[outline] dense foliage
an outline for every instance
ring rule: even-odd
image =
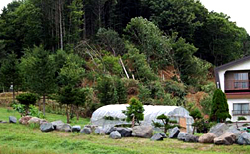
[[[174,120],[170,120],[166,115],[162,114],[158,116],[157,117],[156,119],[161,121],[161,124],[160,122],[156,122],[152,121],[154,126],[155,127],[160,128],[164,128],[164,133],[167,133],[168,130],[174,128],[174,127],[178,127],[180,126],[175,124],[178,122]]]
[[[3,8],[0,17],[0,85],[1,91],[13,86],[13,101],[16,91],[30,91],[43,97],[43,107],[39,104],[45,115],[46,106],[56,106],[72,115],[77,114],[77,118],[81,114],[89,116],[97,108],[103,105],[120,103],[125,105],[132,96],[138,97],[142,104],[161,105],[174,105],[187,107],[186,94],[204,91],[209,94],[215,90],[210,81],[213,67],[244,57],[250,53],[250,38],[245,29],[237,26],[235,22],[230,21],[230,17],[222,13],[210,12],[199,1],[193,0],[128,0],[124,1],[120,0],[113,1],[109,0],[41,0],[27,0],[23,1],[13,1]],[[211,97],[207,96],[201,102],[203,113],[207,114],[215,111],[209,107],[212,101]],[[48,98],[50,98],[54,105],[49,104]]]

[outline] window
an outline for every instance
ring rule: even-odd
[[[233,115],[249,115],[249,103],[234,103],[233,106]]]
[[[234,76],[235,81],[234,84],[234,88],[237,89],[248,89],[248,73],[235,73]]]

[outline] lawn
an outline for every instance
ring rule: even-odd
[[[160,153],[181,154],[185,153],[189,154],[202,153],[206,154],[229,153],[241,154],[250,152],[250,146],[241,146],[237,145],[227,146],[218,146],[211,144],[187,143],[182,142],[175,139],[166,139],[163,141],[151,141],[148,139],[130,137],[117,140],[111,139],[107,136],[91,135],[87,135],[75,133],[52,132],[48,133],[42,133],[39,129],[26,126],[18,124],[0,124],[0,154],[20,154],[24,153],[33,154],[56,154],[73,153],[77,154],[82,153],[100,153],[104,154],[115,153],[123,154],[138,153],[144,153],[151,154]],[[9,109],[4,108],[0,108],[0,119],[7,121],[10,114],[20,118],[19,114]],[[49,121],[58,120],[62,120],[66,123],[66,117],[61,115],[47,114],[47,118]],[[89,123],[89,119],[82,119],[78,122],[74,121],[74,123],[83,126],[88,123]]]

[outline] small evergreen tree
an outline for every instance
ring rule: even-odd
[[[133,97],[134,98],[131,98],[129,102],[130,102],[128,107],[126,108],[128,109],[122,112],[127,116],[126,121],[128,122],[132,121],[132,127],[134,127],[136,123],[140,125],[140,120],[141,122],[144,118],[144,113],[143,115],[144,110],[143,105],[139,100]]]
[[[193,133],[194,135],[195,130],[199,124],[200,120],[201,118],[202,120],[202,116],[200,110],[197,108],[193,109],[190,113],[190,116],[192,116],[194,120],[194,123],[191,125],[194,126]]]
[[[166,115],[162,114],[156,117],[158,118],[155,119],[159,120],[163,121],[161,122],[163,123],[157,122],[152,121],[154,126],[155,127],[160,128],[164,128],[164,133],[167,133],[168,130],[175,127],[179,127],[180,126],[175,124],[178,122],[174,120],[170,120]]]
[[[225,118],[231,118],[231,114],[230,116],[229,111],[227,100],[225,94],[221,91],[223,90],[218,89],[216,90],[215,91],[213,97],[212,105],[211,110],[210,117],[210,121],[219,122],[223,122],[227,119]]]
[[[18,94],[20,95],[16,96],[16,98],[20,104],[21,104],[25,105],[25,109],[26,113],[25,113],[27,116],[29,108],[30,105],[34,105],[38,99],[38,96],[36,94],[30,93],[21,93],[23,94]]]

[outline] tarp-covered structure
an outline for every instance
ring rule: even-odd
[[[188,111],[184,108],[179,106],[162,106],[144,105],[144,119],[145,120],[141,121],[141,125],[151,125],[152,127],[152,121],[158,122],[162,122],[156,119],[158,115],[164,114],[170,118],[172,120],[176,120],[179,124],[182,128],[183,127],[185,132],[191,133],[193,129],[192,126],[193,121],[194,123],[194,119],[190,116]],[[118,125],[127,124],[132,124],[127,122],[126,121],[126,115],[122,112],[127,109],[127,107],[130,105],[126,104],[118,104],[114,105],[108,105],[101,107],[95,111],[92,115],[91,119],[91,123],[94,125],[104,127],[104,128],[111,127]]]

